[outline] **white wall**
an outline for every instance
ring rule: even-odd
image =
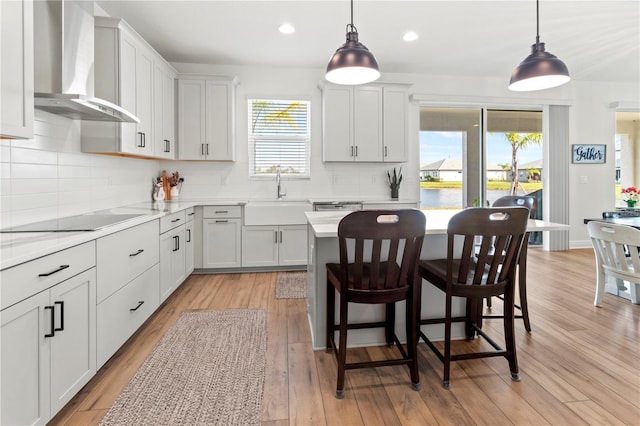
[[[318,87],[324,71],[315,69],[290,69],[182,64],[173,64],[181,72],[240,77],[236,100],[236,162],[167,162],[85,154],[80,152],[80,126],[77,122],[37,111],[36,137],[28,141],[0,141],[0,227],[97,210],[150,200],[152,178],[159,175],[162,169],[179,172],[185,178],[181,198],[275,198],[275,182],[248,180],[246,100],[248,96],[277,95],[309,97],[312,101],[311,180],[285,180],[288,198],[321,198],[328,197],[359,198],[390,197],[386,181],[386,171],[399,164],[322,163],[321,92]],[[454,78],[443,76],[384,74],[383,81],[412,83],[410,90],[416,100],[410,108],[410,161],[403,165],[404,178],[399,197],[417,199],[419,195],[419,160],[418,155],[419,101],[435,104],[461,105],[465,104],[538,106],[549,103],[570,105],[570,140],[553,142],[565,144],[568,151],[573,143],[606,144],[609,157],[603,165],[568,165],[570,176],[570,246],[589,247],[584,217],[599,217],[601,211],[614,208],[614,152],[615,112],[610,106],[612,102],[640,105],[640,84],[620,85],[574,81],[562,87],[526,94],[509,92],[506,88],[508,75],[503,79]]]

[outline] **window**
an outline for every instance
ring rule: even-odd
[[[248,115],[249,173],[250,177],[272,176],[276,173],[276,169],[280,167],[282,176],[305,178],[309,178],[310,174],[310,102],[303,100],[282,100],[248,99]]]

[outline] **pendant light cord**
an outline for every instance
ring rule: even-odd
[[[540,42],[539,27],[539,0],[536,0],[536,44],[539,44]]]
[[[351,0],[351,27],[353,27],[353,0]]]

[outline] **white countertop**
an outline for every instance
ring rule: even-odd
[[[36,232],[0,233],[0,269],[4,269],[62,250],[153,220],[172,213],[196,206],[215,205],[245,205],[248,200],[196,200],[180,199],[161,202],[146,202],[114,208],[92,213],[119,214],[141,214],[139,216],[96,231],[62,232]]]
[[[310,212],[306,213],[307,220],[313,231],[316,238],[326,238],[337,237],[337,230],[339,221],[351,212],[335,211],[329,212]],[[426,217],[426,221],[425,234],[446,234],[449,220],[452,216],[461,210],[422,210]],[[531,232],[544,231],[556,231],[560,230],[567,231],[571,228],[569,225],[540,220],[530,219],[528,224],[527,231]]]

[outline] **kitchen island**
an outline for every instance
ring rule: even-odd
[[[331,262],[339,262],[339,253],[337,233],[338,223],[348,212],[310,212],[306,213],[308,223],[308,257],[309,261],[307,271],[308,293],[307,305],[309,321],[314,351],[325,349],[326,283],[326,271],[325,264]],[[459,210],[422,210],[426,217],[425,237],[421,255],[422,259],[446,258],[447,240],[447,227],[449,220]],[[433,317],[444,316],[445,296],[441,291],[430,285],[423,285],[421,302],[423,317]],[[372,346],[385,344],[383,329],[349,330],[349,346]],[[356,322],[373,321],[382,320],[384,313],[384,306],[352,304],[349,309],[349,316]],[[530,232],[567,231],[571,228],[567,225],[540,220],[530,219],[527,230]],[[396,309],[396,329],[400,340],[405,338],[405,319],[404,301]],[[421,328],[429,335],[437,339],[443,339],[443,327],[436,325],[426,325]],[[464,299],[454,298],[453,305],[454,315],[462,315],[464,311]],[[454,338],[464,338],[463,324],[454,324],[452,331]]]

